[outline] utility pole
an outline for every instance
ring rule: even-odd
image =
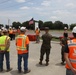
[[[8,20],[8,26],[11,26],[9,25],[10,19],[8,19]]]

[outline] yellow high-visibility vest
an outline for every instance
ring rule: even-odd
[[[5,50],[6,46],[7,40],[10,39],[9,37],[4,35],[5,36],[1,36],[0,39],[0,50],[3,51]],[[9,51],[9,50],[10,49],[6,50]]]

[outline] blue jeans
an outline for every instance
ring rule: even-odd
[[[10,63],[9,58],[10,60],[9,56],[9,52],[2,52],[4,53],[0,53],[0,69],[3,69],[3,65],[4,57],[5,54],[6,61],[6,65],[7,69],[10,69]]]
[[[28,53],[26,54],[18,54],[18,69],[20,72],[22,68],[21,67],[22,58],[23,58],[24,64],[24,70],[28,70]]]
[[[66,69],[66,75],[75,75],[70,69]]]

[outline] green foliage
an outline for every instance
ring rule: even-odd
[[[13,22],[12,25],[12,27],[14,27],[18,29],[20,25],[21,28],[21,23],[19,22]]]
[[[1,24],[0,24],[0,30],[1,28],[2,27],[5,25]]]
[[[48,28],[53,29],[53,25],[52,21],[46,21],[48,22],[44,22],[43,27],[50,27]]]
[[[40,20],[38,21],[39,27],[40,28],[44,27],[43,26],[43,21]]]
[[[74,26],[75,28],[76,24],[75,22],[75,24],[71,24],[70,27],[71,31],[73,28]]]
[[[64,29],[63,23],[59,21],[55,21],[54,25],[55,29],[59,29],[58,30]]]
[[[26,21],[21,24],[20,22],[14,22],[12,23],[12,27],[15,27],[16,29],[20,27],[18,26],[22,27],[23,26],[27,28],[27,29],[31,29],[34,30],[35,28],[35,22],[38,22],[39,28],[42,29],[45,27],[49,27],[50,30],[63,30],[65,26],[66,27],[68,28],[68,24],[64,24],[64,23],[60,21],[56,21],[53,23],[52,21],[48,21],[44,22],[41,20],[38,21],[34,20],[34,24],[30,25],[29,26],[29,21]],[[75,24],[72,24],[70,25],[70,29],[73,29],[74,26],[76,26],[76,22]],[[0,28],[5,25],[1,24],[0,23]],[[9,28],[9,26],[7,25],[4,27]]]

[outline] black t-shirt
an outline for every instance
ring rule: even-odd
[[[68,45],[65,45],[65,50],[64,51],[65,53],[69,53],[69,50]]]

